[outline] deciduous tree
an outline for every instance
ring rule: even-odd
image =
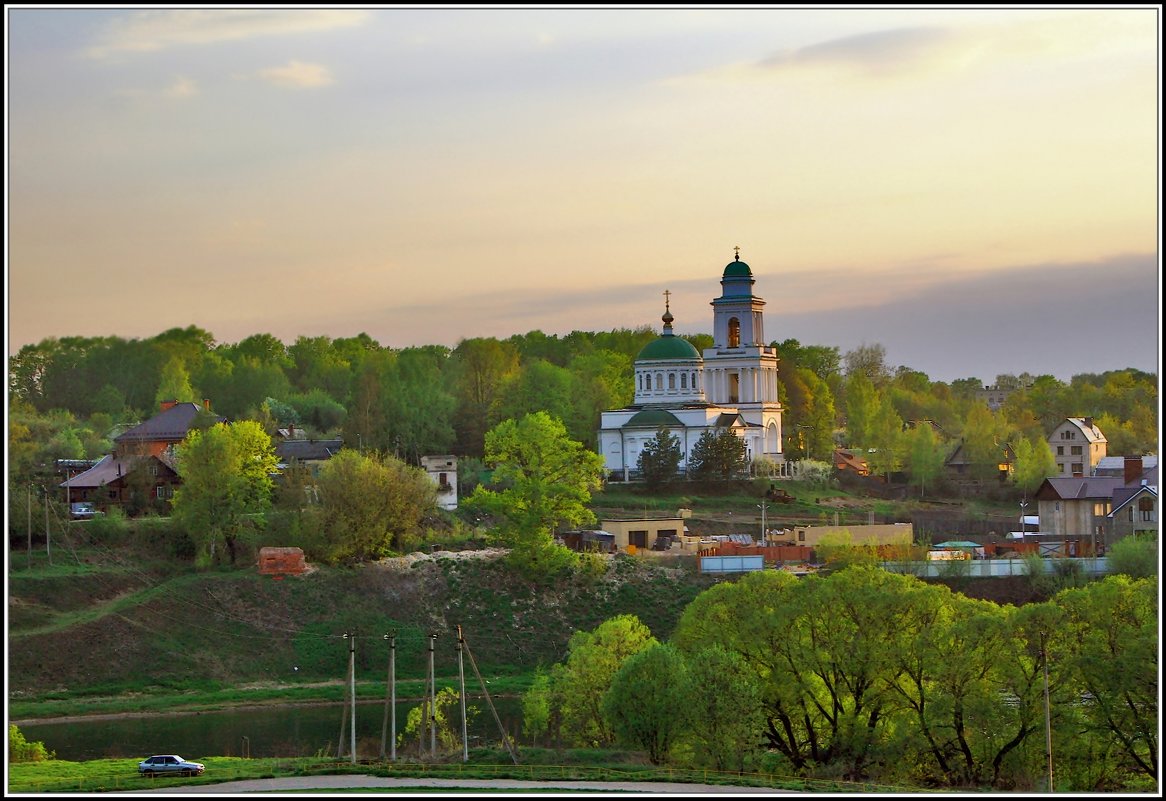
[[[176,450],[178,472],[183,481],[173,497],[174,516],[197,543],[199,561],[204,565],[217,561],[219,544],[225,545],[231,563],[235,563],[238,542],[262,523],[262,516],[271,506],[272,475],[278,462],[270,438],[257,422],[241,421],[232,424],[220,423],[204,430],[192,429]]]

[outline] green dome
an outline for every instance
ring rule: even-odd
[[[752,278],[751,270],[748,264],[736,259],[726,266],[723,275],[724,278],[740,277]]]
[[[643,427],[655,428],[664,427],[669,428],[676,427],[683,428],[681,421],[668,411],[660,409],[646,409],[636,413],[622,428]]]
[[[700,355],[696,348],[686,340],[671,334],[666,334],[647,344],[637,356],[636,361],[651,360],[655,361],[678,360],[700,359]]]

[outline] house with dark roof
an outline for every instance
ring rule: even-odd
[[[308,468],[313,477],[317,477],[321,465],[325,463],[343,447],[343,440],[338,437],[333,439],[287,439],[274,443],[274,448],[278,461],[278,467],[281,471],[296,463]]]
[[[183,441],[190,430],[199,420],[211,423],[225,422],[226,418],[211,414],[209,399],[201,404],[163,401],[159,414],[125,431],[114,439],[114,452],[104,457],[91,468],[69,479],[60,485],[72,502],[90,502],[100,509],[119,507],[131,515],[150,510],[164,512],[180,480],[174,458],[174,447]]]
[[[1132,457],[1123,476],[1057,477],[1046,479],[1036,492],[1042,534],[1052,534],[1056,539],[1075,540],[1085,546],[1077,552],[1096,550],[1101,554],[1117,540],[1130,534],[1157,533],[1157,465],[1149,469],[1140,469],[1141,461]]]
[[[944,464],[945,473],[948,479],[957,483],[975,482],[977,472],[987,475],[989,471],[1001,481],[1005,481],[1012,472],[1016,454],[1009,443],[998,444],[994,453],[996,461],[989,464],[975,462],[968,453],[963,440],[961,440]],[[984,471],[976,471],[977,466],[983,467]]]

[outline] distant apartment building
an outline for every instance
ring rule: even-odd
[[[1001,409],[1010,395],[1021,390],[1020,388],[1005,388],[994,385],[992,386],[986,386],[981,390],[976,390],[975,395],[977,400],[983,402],[993,411],[997,411]],[[1032,387],[1029,384],[1025,389]]]

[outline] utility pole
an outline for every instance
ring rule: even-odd
[[[429,645],[429,670],[430,692],[430,716],[429,720],[430,742],[430,750],[434,759],[437,755],[436,742],[436,698],[434,664],[434,648],[437,635],[432,633],[429,636],[430,640]]]
[[[45,518],[46,540],[46,554],[48,559],[48,563],[50,567],[52,566],[51,555],[51,535],[49,527],[49,494],[46,487],[44,491],[45,501]]]
[[[351,748],[351,763],[356,765],[356,722],[355,724],[356,710],[355,673],[355,632],[353,632],[349,638],[350,646],[350,672],[351,706],[350,736]]]
[[[350,680],[347,674],[344,681],[344,695],[342,699],[342,717],[338,737],[337,756],[338,761],[343,755],[346,728],[349,705],[347,693],[350,685]],[[349,635],[346,632],[341,638],[347,640]],[[348,669],[351,671],[351,661]]]
[[[766,516],[766,500],[763,498],[759,507],[761,510],[761,544],[765,546],[767,539]]]
[[[471,650],[463,636],[462,640],[465,651],[469,657],[471,666],[478,680],[501,735],[503,743],[510,754],[513,763],[517,765],[518,761],[517,757],[504,728],[501,723],[485,683],[478,669]]]
[[[1044,695],[1047,763],[1048,777],[1048,793],[1054,792],[1053,775],[1053,762],[1051,732],[1051,718],[1049,694],[1049,687],[1047,665],[1047,653],[1045,645],[1045,633],[1040,631],[1040,651],[1044,680]]]
[[[396,722],[395,707],[396,703],[395,684],[395,632],[391,634],[385,634],[384,639],[389,641],[389,657],[386,696],[386,705],[382,727],[382,733],[380,753],[381,760],[385,758],[385,749],[386,729],[388,725],[390,714],[392,718],[392,733],[391,760],[395,762],[396,756],[395,742],[396,738]]]
[[[457,625],[457,632],[458,636],[457,645],[458,666],[459,678],[459,692],[461,711],[461,736],[463,747],[463,762],[468,762],[467,712],[466,708],[465,685],[463,659],[463,644],[464,640],[462,634],[461,626]]]

